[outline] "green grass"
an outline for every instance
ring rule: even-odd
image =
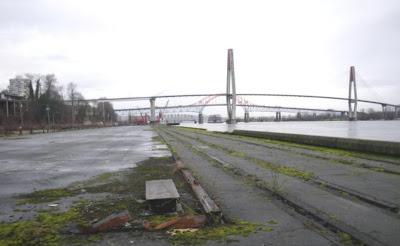
[[[76,206],[63,213],[59,213],[43,212],[38,214],[34,219],[25,221],[20,221],[9,223],[0,223],[0,245],[16,246],[25,245],[23,246],[50,245],[59,245],[63,236],[60,232],[68,223],[72,223],[83,224],[81,220],[82,211]]]
[[[273,228],[265,225],[243,221],[236,221],[231,224],[225,225],[212,226],[204,228],[194,232],[188,232],[178,233],[175,235],[170,237],[170,242],[176,245],[200,245],[205,244],[209,241],[215,241],[223,243],[228,243],[233,241],[237,241],[238,237],[237,236],[243,237],[247,237],[253,233],[262,232],[269,232],[273,231]]]
[[[77,194],[79,193],[75,190],[71,190],[64,188],[60,188],[56,189],[51,189],[35,191],[31,193],[18,196],[19,200],[17,203],[20,205],[23,204],[32,204],[45,203],[55,201],[65,197],[69,197]]]

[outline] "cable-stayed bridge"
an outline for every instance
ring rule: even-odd
[[[233,49],[228,49],[227,70],[226,93],[194,94],[167,95],[131,97],[107,98],[89,99],[69,101],[64,101],[78,108],[84,103],[99,103],[110,102],[131,102],[146,101],[148,106],[136,105],[133,107],[121,107],[114,109],[118,113],[148,115],[151,122],[156,122],[157,115],[166,114],[171,114],[194,113],[198,114],[198,122],[203,123],[203,110],[207,107],[226,107],[228,119],[227,122],[231,123],[235,123],[237,119],[236,108],[239,107],[243,109],[244,114],[243,121],[249,121],[251,112],[274,112],[276,115],[276,120],[281,120],[281,112],[290,113],[310,113],[314,115],[322,113],[327,113],[340,115],[342,119],[353,120],[357,120],[358,108],[358,103],[365,103],[373,105],[378,105],[381,107],[384,119],[388,112],[394,112],[395,117],[399,117],[400,105],[379,101],[363,99],[358,98],[357,91],[355,67],[350,67],[349,86],[348,97],[344,97],[313,95],[289,94],[259,93],[237,93],[236,89],[234,68],[233,55]],[[291,98],[322,99],[337,102],[341,102],[346,103],[348,109],[344,110],[342,109],[322,108],[291,106],[268,105],[259,102],[255,103],[250,101],[248,98],[271,98],[269,97],[282,98]],[[169,99],[174,99],[181,98],[196,101],[191,103],[182,104],[168,105]],[[168,100],[166,105],[157,105],[156,101]],[[18,102],[13,101],[14,112]],[[7,116],[9,107],[6,100]]]
[[[349,90],[348,97],[323,96],[315,95],[285,94],[249,93],[236,93],[235,76],[234,72],[233,49],[228,49],[226,93],[206,94],[163,95],[157,96],[133,97],[93,99],[83,100],[89,102],[145,101],[149,101],[149,107],[135,107],[121,108],[114,110],[117,112],[127,112],[130,114],[149,114],[151,123],[156,120],[156,115],[162,114],[182,113],[189,112],[198,114],[198,121],[202,124],[203,112],[204,108],[209,107],[227,107],[228,123],[236,123],[236,107],[243,107],[244,115],[244,121],[248,121],[250,116],[250,112],[275,112],[277,121],[281,119],[281,112],[296,113],[301,113],[305,112],[314,114],[321,113],[328,113],[339,114],[344,119],[353,120],[357,120],[358,108],[357,110],[358,103],[366,103],[381,106],[384,118],[388,111],[394,112],[397,116],[400,109],[400,105],[397,105],[385,102],[362,99],[359,99],[357,95],[356,76],[354,66],[350,67]],[[260,104],[251,102],[245,97],[275,97],[298,98],[321,99],[345,102],[348,106],[348,110],[301,107],[292,107]],[[202,98],[194,103],[175,105],[156,106],[156,100],[161,99],[184,98],[198,98]],[[224,102],[217,101],[222,98]]]

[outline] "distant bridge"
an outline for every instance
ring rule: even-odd
[[[144,101],[153,99],[172,98],[197,97],[207,97],[216,96],[214,97],[221,96],[225,97],[228,96],[232,96],[232,94],[220,93],[212,93],[208,94],[191,94],[169,95],[150,96],[134,97],[126,97],[110,98],[106,98],[88,99],[78,100],[81,102],[105,102],[126,101]],[[324,99],[337,100],[348,101],[349,98],[342,97],[324,96],[312,95],[290,94],[284,94],[262,93],[239,93],[235,96],[249,96],[272,97],[292,97],[307,98]],[[373,101],[369,100],[357,99],[358,102],[360,102],[380,105],[382,106],[399,107],[399,105],[391,104],[392,103]],[[65,100],[65,102],[71,102],[71,100]]]
[[[291,113],[302,112],[328,113],[346,114],[348,112],[343,110],[325,109],[307,108],[289,107],[271,106],[261,105],[257,105],[237,104],[237,106],[245,108],[250,112],[287,112]],[[217,107],[226,106],[226,104],[220,104],[216,103],[216,104],[192,105],[181,105],[162,107],[155,107],[155,111],[160,111],[164,113],[191,112],[196,113],[200,113],[204,107]],[[144,113],[150,112],[151,107],[143,107],[141,108],[132,108],[116,109],[113,111],[120,112],[137,112]]]
[[[344,115],[346,112],[348,120],[357,120],[357,108],[358,102],[381,105],[384,118],[389,106],[394,109],[396,116],[399,109],[398,105],[388,103],[369,100],[358,99],[356,86],[355,71],[354,66],[350,67],[349,93],[347,98],[343,97],[324,96],[312,95],[286,94],[247,93],[244,94],[236,93],[236,91],[233,56],[233,50],[229,48],[227,63],[227,78],[226,93],[212,94],[195,94],[173,95],[138,97],[112,98],[90,99],[81,101],[92,102],[131,101],[150,100],[150,107],[141,109],[150,111],[150,121],[155,121],[156,110],[162,109],[155,106],[156,99],[164,98],[203,97],[199,101],[193,104],[164,107],[164,111],[175,110],[174,112],[178,112],[191,110],[199,113],[199,119],[201,118],[204,107],[213,106],[226,106],[228,115],[228,123],[236,123],[236,107],[239,106],[243,107],[245,111],[245,121],[249,119],[249,111],[273,111],[277,112],[277,117],[280,117],[280,112],[292,111],[303,112],[301,111],[316,112],[336,112]],[[348,104],[348,111],[326,109],[322,109],[295,107],[285,107],[258,105],[250,103],[244,98],[246,96],[273,97],[313,98],[346,101]],[[226,97],[226,104],[216,104],[211,102],[218,97]],[[122,109],[115,111],[135,111],[140,109]]]
[[[150,101],[150,107],[117,109],[114,111],[121,112],[145,112],[149,112],[150,116],[150,121],[154,122],[156,119],[156,111],[163,111],[164,113],[191,112],[199,113],[199,120],[202,116],[203,108],[211,106],[220,106],[227,107],[228,119],[228,123],[236,123],[236,106],[243,107],[245,114],[245,121],[249,119],[249,112],[276,112],[276,116],[280,119],[280,112],[302,112],[325,113],[338,113],[346,117],[350,120],[357,120],[357,106],[358,102],[379,105],[381,106],[384,117],[389,108],[394,109],[395,114],[398,115],[400,105],[391,104],[386,102],[381,102],[362,99],[358,99],[357,94],[355,75],[355,68],[350,66],[349,92],[348,97],[339,97],[311,95],[290,94],[256,93],[236,93],[235,76],[234,72],[233,49],[228,49],[227,74],[227,80],[226,93],[198,94],[166,95],[133,97],[105,98],[75,100],[73,104],[71,100],[65,100],[65,102],[79,107],[79,102],[90,102],[94,103],[132,101]],[[298,107],[290,107],[270,106],[251,103],[245,98],[246,96],[257,97],[280,97],[303,98],[324,99],[340,101],[346,101],[348,104],[348,110],[322,109]],[[156,107],[156,100],[164,98],[193,98],[200,97],[201,99],[193,104],[185,105],[179,105],[164,107]],[[8,116],[9,102],[13,104],[14,112],[16,104],[20,104],[20,110],[23,104],[26,100],[5,99],[0,98],[0,102],[3,101],[6,105]],[[215,103],[215,99],[219,97],[224,97],[227,103]]]
[[[170,95],[135,97],[107,98],[94,99],[78,100],[81,102],[92,102],[96,103],[103,102],[130,101],[150,101],[150,107],[114,109],[117,112],[133,112],[148,113],[153,116],[152,119],[155,119],[155,113],[161,111],[165,114],[172,113],[177,113],[190,112],[199,114],[199,122],[202,122],[202,112],[205,107],[227,107],[228,104],[215,103],[211,102],[216,98],[221,97],[232,98],[234,94],[218,93],[212,94],[192,94]],[[263,105],[250,103],[244,98],[245,96],[258,97],[281,97],[304,98],[323,99],[349,102],[354,103],[355,99],[351,99],[343,97],[321,96],[313,95],[289,94],[257,93],[240,93],[235,95],[237,100],[236,106],[243,108],[245,112],[244,121],[249,120],[249,112],[276,112],[276,119],[281,120],[281,112],[294,113],[312,112],[313,113],[334,113],[350,119],[351,111],[331,109],[312,108],[300,107],[287,107]],[[171,98],[193,98],[195,97],[201,97],[201,99],[194,104],[182,105],[177,105],[165,107],[157,106],[155,104],[156,99]],[[388,103],[369,100],[357,99],[357,102],[380,105],[384,114],[387,112],[388,107],[392,107],[397,114],[400,108],[398,105]],[[353,115],[352,120],[356,120]],[[355,114],[354,109],[352,114]],[[151,106],[153,103],[153,109]]]
[[[249,122],[249,112],[276,112],[276,120],[281,120],[281,112],[296,113],[312,112],[313,114],[320,113],[326,113],[339,114],[344,118],[348,112],[343,110],[323,109],[309,108],[289,107],[271,106],[251,104],[237,104],[237,106],[244,108],[245,114],[244,120]],[[198,113],[199,116],[198,121],[199,123],[203,123],[203,116],[202,112],[205,107],[226,107],[226,104],[214,103],[209,103],[211,104],[180,105],[161,107],[155,107],[154,109],[156,113],[168,114],[175,113],[182,113],[187,112]],[[151,113],[152,107],[143,107],[141,108],[135,108],[115,109],[116,112],[139,113],[144,114]]]

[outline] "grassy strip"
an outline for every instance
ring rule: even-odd
[[[170,241],[175,245],[201,245],[207,243],[207,241],[216,241],[220,243],[239,242],[237,236],[246,237],[254,233],[261,232],[269,232],[273,231],[273,227],[272,227],[257,223],[253,223],[245,221],[236,221],[232,223],[227,225],[212,226],[193,232],[179,232],[174,235],[170,237]]]
[[[273,164],[257,158],[249,156],[245,153],[240,151],[236,151],[222,146],[204,141],[199,138],[189,137],[191,136],[184,136],[199,142],[203,144],[222,151],[233,157],[244,159],[250,161],[263,168],[268,169],[274,172],[293,177],[299,178],[307,181],[311,179],[315,176],[314,173],[306,171],[302,171],[292,167],[284,166]]]

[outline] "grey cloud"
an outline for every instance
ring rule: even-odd
[[[26,0],[2,0],[0,3],[0,29],[22,30],[36,29],[42,31],[58,32],[75,31],[81,31],[93,29],[97,27],[96,21],[87,16],[83,16],[82,14],[72,12],[71,10],[65,8],[64,9],[60,1]]]

